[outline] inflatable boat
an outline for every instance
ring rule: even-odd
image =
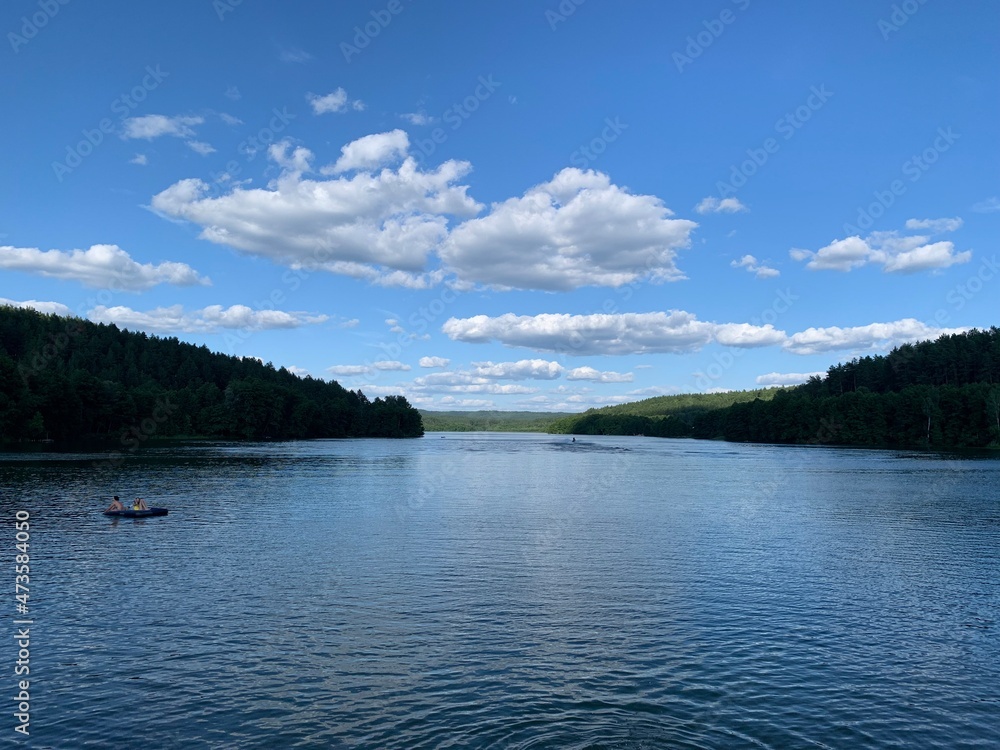
[[[139,518],[158,516],[164,516],[168,514],[168,509],[156,507],[152,507],[145,510],[135,510],[131,509],[117,510],[110,510],[104,511],[104,515],[114,517]]]

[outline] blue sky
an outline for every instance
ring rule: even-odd
[[[480,3],[182,0],[168,4],[40,0],[5,3],[2,13],[3,161],[8,177],[0,187],[0,299],[164,335],[359,388],[371,396],[400,392],[421,408],[575,410],[662,394],[791,384],[846,359],[948,332],[996,324],[1000,198],[998,4],[972,0],[771,4],[750,0],[678,3],[585,1]]]

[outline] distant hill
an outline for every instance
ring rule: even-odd
[[[425,431],[453,431],[458,432],[481,431],[516,432],[547,432],[555,420],[570,415],[563,413],[550,413],[507,411],[436,411],[420,410]]]
[[[555,421],[551,427],[550,432],[573,434],[643,435],[661,437],[687,437],[693,435],[695,421],[704,414],[729,407],[734,404],[760,400],[771,400],[782,388],[770,388],[757,390],[704,394],[684,394],[654,397],[644,400],[589,410],[581,414],[571,415]]]
[[[416,437],[424,434],[420,414],[401,395],[370,400],[360,391],[348,391],[337,383],[302,377],[254,359],[224,355],[173,339],[120,330],[115,326],[0,305],[0,441],[11,442],[46,439],[60,441],[87,438],[112,438],[131,448],[152,437],[192,436],[253,439],[269,438]]]

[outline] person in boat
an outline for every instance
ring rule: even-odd
[[[149,508],[145,501],[141,498],[136,498],[132,509],[135,511],[144,510],[148,510]]]
[[[107,511],[121,511],[125,509],[123,505],[120,501],[117,495],[113,497],[113,501],[109,507],[108,507]]]

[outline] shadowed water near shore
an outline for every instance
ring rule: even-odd
[[[549,748],[882,747],[982,747],[1000,743],[994,719],[1000,712],[1000,498],[1000,461],[923,453],[734,444],[649,438],[451,433],[412,441],[363,440],[158,446],[130,457],[110,475],[87,453],[1,454],[4,517],[26,507],[32,517],[32,741],[47,747],[181,747]],[[110,519],[99,514],[113,493],[170,508],[165,519]]]

